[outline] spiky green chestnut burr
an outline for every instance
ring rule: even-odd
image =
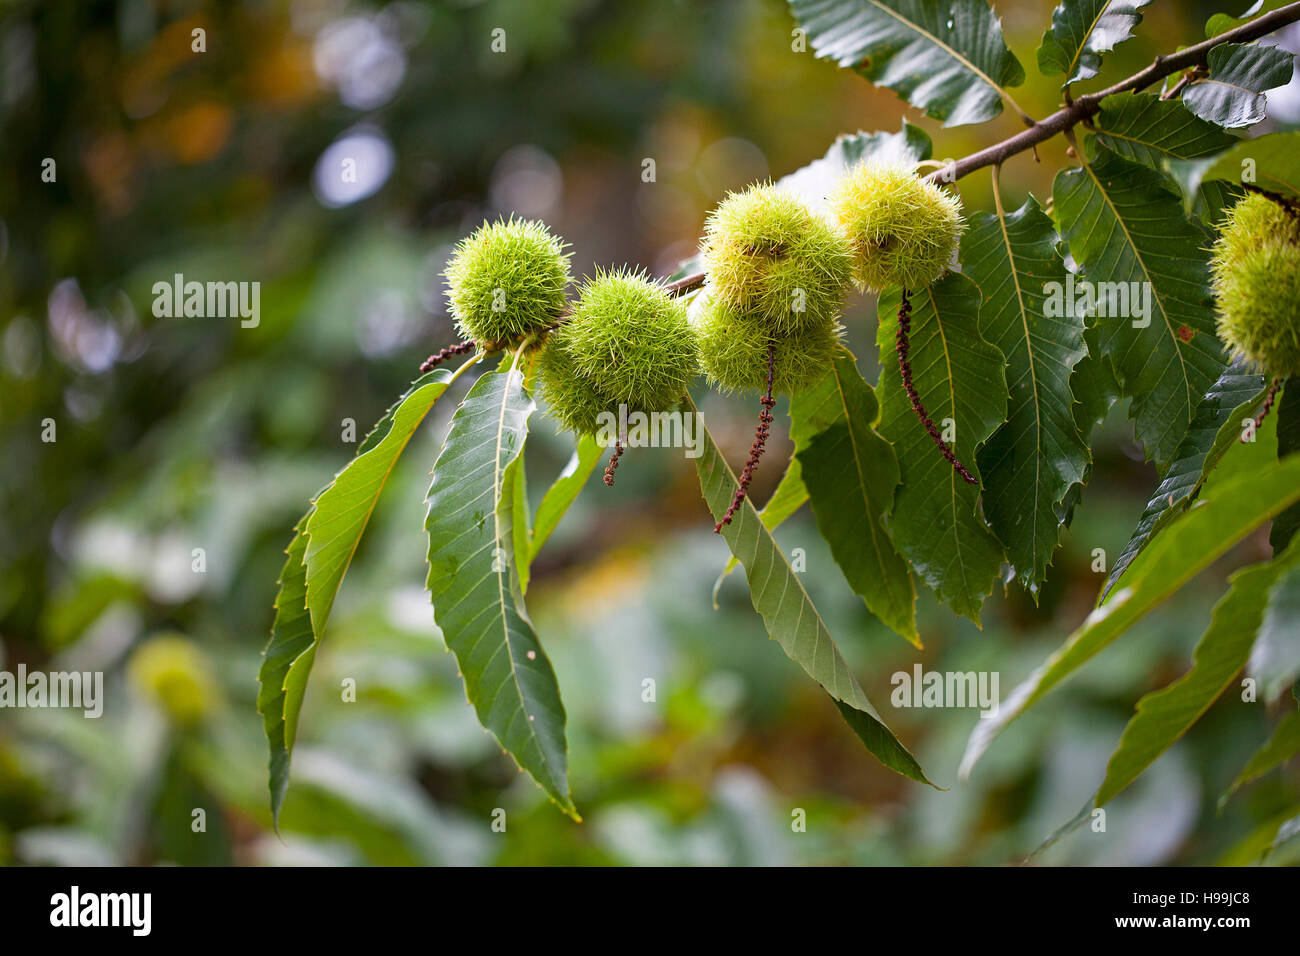
[[[617,404],[602,396],[586,378],[580,374],[568,352],[557,345],[555,338],[551,337],[539,353],[535,370],[537,384],[552,414],[565,429],[576,434],[596,434],[601,423],[598,416],[607,411],[617,416]]]
[[[566,289],[571,280],[566,244],[540,222],[513,218],[485,224],[458,244],[445,270],[451,314],[464,338],[495,346],[511,343],[548,326],[560,316],[566,304]]]
[[[731,193],[709,216],[700,248],[715,300],[749,315],[771,335],[783,336],[814,326],[823,327],[837,319],[851,277],[851,253],[845,238],[789,191],[767,184],[757,184],[740,193]]]
[[[817,380],[832,363],[843,329],[833,321],[778,338],[769,335],[762,322],[710,295],[693,318],[699,338],[701,365],[710,383],[723,391],[764,391],[768,373],[769,344],[775,343],[773,391],[777,393],[793,393]]]
[[[854,167],[842,180],[830,198],[830,208],[853,249],[853,277],[860,287],[878,292],[894,285],[913,290],[925,287],[942,275],[955,255],[964,225],[958,201],[935,185],[916,176],[908,167],[892,163],[868,162]]]
[[[626,404],[630,410],[659,411],[675,408],[698,369],[698,348],[685,305],[643,274],[623,270],[599,272],[585,282],[566,322],[552,335],[553,345],[567,352],[577,373],[587,380],[598,394],[613,402]]]
[[[1251,193],[1233,207],[1213,248],[1211,262],[1213,286],[1217,304],[1216,330],[1220,339],[1230,350],[1251,360],[1267,377],[1284,378],[1300,374],[1300,220],[1295,212],[1265,195]]]

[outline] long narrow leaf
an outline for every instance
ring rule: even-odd
[[[1196,646],[1192,670],[1168,686],[1141,699],[1107,767],[1106,776],[1096,796],[1096,806],[1102,806],[1122,791],[1191,727],[1230,684],[1247,661],[1261,621],[1268,592],[1281,574],[1300,564],[1300,547],[1293,547],[1275,560],[1246,568],[1231,576],[1229,592],[1215,605],[1210,626]]]
[[[1005,216],[976,214],[962,244],[962,265],[981,292],[980,331],[1007,358],[1008,417],[979,452],[978,461],[985,485],[984,510],[989,523],[1003,544],[1021,585],[1036,594],[1058,541],[1061,524],[1059,507],[1071,487],[1083,482],[1091,457],[1075,420],[1070,377],[1086,353],[1083,318],[1045,308],[1051,288],[1064,291],[1066,268],[1057,248],[1059,239],[1054,225],[1031,196],[1020,209]]]
[[[417,380],[387,411],[362,442],[354,459],[314,498],[312,506],[296,526],[279,583],[274,624],[259,675],[258,711],[262,714],[270,751],[270,782],[272,813],[276,823],[288,788],[291,755],[308,678],[338,589],[378,498],[396,462],[417,427],[455,376],[443,370],[436,370]]]
[[[1247,475],[1218,487],[1212,495],[1207,494],[1199,505],[1181,516],[1138,557],[1130,570],[1130,584],[1115,591],[1097,608],[1054,654],[1008,697],[995,717],[980,721],[969,739],[961,766],[963,776],[967,775],[995,737],[1016,718],[1145,615],[1260,525],[1300,498],[1300,456],[1293,456],[1254,474]]]
[[[1223,807],[1237,790],[1290,760],[1300,753],[1300,711],[1291,711],[1281,721],[1268,741],[1255,752],[1227,790],[1220,798],[1219,805]]]
[[[1132,535],[1113,564],[1101,593],[1102,600],[1119,581],[1136,556],[1160,530],[1187,508],[1221,458],[1238,442],[1244,417],[1257,406],[1264,392],[1264,378],[1252,370],[1248,360],[1239,360],[1226,369],[1199,404],[1190,426],[1180,442],[1170,465],[1146,506]]]
[[[526,439],[528,418],[536,406],[524,391],[522,374],[512,367],[483,375],[466,396],[455,415],[435,467],[428,497],[429,572],[427,585],[434,607],[435,619],[458,662],[469,699],[483,725],[564,811],[576,817],[568,786],[564,712],[555,675],[524,608],[516,567],[515,498],[509,491]]]
[[[887,727],[857,682],[794,570],[747,498],[722,533],[730,549],[745,569],[754,608],[762,616],[769,636],[830,695],[870,752],[886,766],[916,781],[929,783],[917,761]],[[700,427],[703,438],[703,454],[695,461],[704,499],[716,521],[725,513],[739,484],[700,417]],[[688,396],[685,403],[690,412],[700,415]]]
[[[893,445],[902,475],[889,524],[892,539],[917,576],[956,612],[977,621],[984,598],[991,593],[1003,563],[1003,549],[979,512],[979,488],[964,481],[943,457],[915,413],[905,391],[894,347],[900,295],[895,290],[880,296],[878,338],[882,368],[878,389],[881,411],[880,433]],[[911,368],[914,385],[929,416],[941,432],[950,430],[955,453],[977,479],[976,452],[1006,418],[1007,396],[1004,357],[978,331],[979,290],[968,277],[951,272],[932,286],[911,293]]]
[[[306,525],[307,604],[316,634],[323,633],[338,590],[378,499],[401,454],[421,422],[452,380],[451,373],[438,368],[418,380],[373,429],[356,456],[317,498]]]
[[[314,640],[310,616],[306,608],[306,571],[304,563],[306,540],[302,530],[310,515],[310,511],[296,524],[294,536],[287,550],[287,558],[280,577],[271,638],[265,650],[259,676],[258,712],[262,717],[270,751],[269,780],[273,821],[278,826],[279,813],[288,790],[291,758],[296,728],[296,706],[291,726],[286,720],[286,681],[293,662],[311,649]]]
[[[536,557],[586,483],[601,457],[603,450],[592,435],[583,435],[577,441],[577,447],[564,469],[542,498],[533,521],[529,552],[530,561]]]
[[[873,428],[878,418],[878,407],[873,388],[862,379],[852,355],[842,348],[835,358],[828,377],[833,384],[829,421],[797,454],[817,523],[848,583],[882,622],[918,647],[921,643],[915,620],[915,591],[909,569],[889,538],[884,519],[891,509],[899,477],[898,463],[892,448]]]

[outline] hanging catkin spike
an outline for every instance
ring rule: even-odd
[[[1258,431],[1272,409],[1283,382],[1281,377],[1273,378],[1263,403],[1253,422],[1254,431]],[[1242,443],[1250,441],[1246,433],[1239,438]]]
[[[615,482],[615,473],[620,459],[624,451],[624,447],[619,441],[615,441],[614,449],[604,473],[604,483],[611,488]]]
[[[909,354],[910,348],[910,301],[907,290],[903,288],[901,302],[898,314],[898,329],[896,335],[896,348],[902,381],[914,412],[925,427],[928,433],[952,467],[967,483],[974,485],[979,484],[955,455],[949,445],[944,441],[925,408],[913,384]]]
[[[768,342],[768,368],[764,395],[760,400],[762,407],[754,441],[731,503],[722,519],[715,525],[714,532],[720,534],[723,527],[729,524],[745,498],[754,473],[764,450],[774,416],[771,411],[775,404],[773,396],[773,385],[775,374],[775,342]]]
[[[466,340],[442,349],[437,353],[429,356],[421,365],[419,369],[421,374],[427,373],[451,357],[469,352],[474,348],[476,343],[472,340]]]

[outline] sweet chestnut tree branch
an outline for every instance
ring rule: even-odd
[[[1141,90],[1170,75],[1189,68],[1205,65],[1209,51],[1226,43],[1241,43],[1253,41],[1300,20],[1300,2],[1295,2],[1268,13],[1255,20],[1172,54],[1157,56],[1153,62],[1142,70],[1110,87],[1082,96],[1025,130],[941,168],[928,176],[931,181],[952,182],[986,166],[1000,165],[1012,156],[1034,148],[1040,143],[1069,130],[1100,112],[1102,101],[1109,96],[1125,92]],[[686,275],[666,286],[671,295],[681,295],[701,286],[705,280],[705,272]]]

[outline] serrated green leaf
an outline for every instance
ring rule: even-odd
[[[1200,400],[1224,368],[1223,351],[1215,334],[1205,235],[1184,213],[1171,191],[1172,185],[1163,174],[1121,158],[1091,138],[1088,145],[1095,158],[1058,174],[1054,187],[1056,217],[1076,261],[1094,293],[1107,291],[1105,312],[1089,322],[1097,329],[1099,349],[1110,358],[1124,394],[1131,397],[1137,433],[1147,453],[1162,469],[1168,466]],[[1143,309],[1134,309],[1134,298],[1143,302]]]
[[[1300,497],[1300,455],[1220,485],[1204,495],[1200,504],[1180,516],[1132,563],[1127,586],[1115,590],[1041,666],[1007,698],[996,716],[979,722],[968,741],[960,773],[967,775],[995,737],[1012,721],[1128,629],[1132,625],[1259,526]]]
[[[1300,569],[1293,565],[1285,569],[1268,592],[1267,599],[1253,652],[1249,664],[1249,674],[1259,682],[1261,698],[1270,703],[1277,699],[1300,678]],[[1298,550],[1295,538],[1282,554],[1289,554]]]
[[[945,459],[914,412],[902,383],[895,347],[900,294],[893,289],[879,297],[878,343],[882,369],[878,389],[881,412],[880,433],[893,444],[902,477],[888,524],[891,537],[916,574],[953,610],[978,622],[982,601],[992,590],[1003,563],[1003,549],[979,513],[979,488],[965,482]],[[1007,396],[1004,359],[1000,351],[981,336],[978,321],[980,292],[969,277],[951,272],[931,286],[911,293],[910,357],[914,387],[934,424],[943,432],[945,419],[953,422],[956,440],[949,444],[971,474],[978,479],[976,452],[1006,418]]]
[[[920,648],[921,644],[915,621],[915,592],[908,567],[891,542],[884,524],[899,481],[898,465],[891,445],[872,429],[880,413],[872,387],[862,379],[852,355],[842,348],[837,354],[828,377],[834,385],[821,408],[801,414],[801,422],[825,421],[796,453],[817,523],[850,587],[883,623]],[[791,406],[803,404],[808,400],[797,395]]]
[[[1005,355],[1008,391],[1007,421],[997,428],[977,456],[984,486],[983,511],[1023,586],[1036,594],[1059,538],[1060,524],[1058,508],[1072,485],[1082,484],[1091,455],[1076,425],[1069,377],[1086,352],[1083,319],[1049,314],[1045,306],[1052,284],[1062,295],[1067,273],[1057,247],[1059,239],[1054,225],[1031,196],[1020,209],[1004,217],[976,213],[962,243],[962,268],[978,287],[982,297],[979,314],[980,332]]]
[[[582,490],[601,457],[604,450],[591,435],[583,435],[577,439],[575,451],[559,476],[543,496],[534,518],[529,550],[529,560],[535,559],[573,502]]]
[[[1233,44],[1227,43],[1214,48],[1207,54],[1208,76],[1193,81],[1183,89],[1182,100],[1192,112],[1203,119],[1225,128],[1245,127],[1260,122],[1266,115],[1265,91],[1289,84],[1294,68],[1294,54],[1281,48],[1259,44]]]
[[[1156,95],[1127,92],[1105,98],[1096,120],[1098,141],[1122,157],[1164,171],[1173,163],[1202,160],[1215,156],[1237,143],[1238,139],[1215,125],[1199,118],[1178,100],[1163,100]],[[1222,210],[1233,199],[1233,190],[1220,181],[1198,181],[1184,198],[1184,208],[1190,211],[1195,208],[1198,219],[1213,223],[1221,218]]]
[[[1101,102],[1101,111],[1096,118],[1098,142],[1124,158],[1159,170],[1168,158],[1187,160],[1216,155],[1239,141],[1215,125],[1196,116],[1177,100],[1163,100],[1154,95],[1126,92],[1108,97]]]
[[[1253,755],[1219,800],[1219,808],[1223,807],[1237,790],[1290,760],[1300,753],[1300,711],[1290,711],[1280,722],[1269,739]]]
[[[1065,74],[1064,85],[1095,76],[1099,71],[1103,54],[1110,51],[1133,35],[1133,30],[1142,20],[1141,8],[1146,6],[1151,0],[1065,0],[1054,9],[1050,28],[1044,34],[1036,55],[1040,70],[1047,76]]]
[[[1096,428],[1101,424],[1121,394],[1111,362],[1096,345],[1096,329],[1084,329],[1084,341],[1089,351],[1075,367],[1070,379],[1070,388],[1075,399],[1074,416],[1077,429],[1085,444],[1091,447],[1091,438]],[[1060,505],[1058,513],[1063,526],[1070,527],[1075,509],[1082,499],[1083,491],[1090,481],[1093,468],[1091,461],[1085,469],[1083,480],[1070,487]]]
[[[1118,748],[1109,760],[1106,775],[1094,802],[1102,807],[1133,782],[1153,762],[1179,739],[1227,688],[1246,663],[1262,619],[1266,596],[1280,576],[1300,564],[1300,547],[1294,547],[1273,560],[1243,569],[1229,577],[1229,592],[1215,605],[1210,626],[1195,647],[1191,670],[1165,688],[1142,697],[1122,735]]]
[[[1114,563],[1102,589],[1101,600],[1114,587],[1136,556],[1159,531],[1188,507],[1210,473],[1241,434],[1241,421],[1258,405],[1264,390],[1264,378],[1252,372],[1250,363],[1239,359],[1227,368],[1202,400],[1186,433],[1180,442],[1173,460],[1145,508],[1133,533]]]
[[[355,457],[317,498],[306,525],[307,603],[316,635],[323,634],[334,600],[374,508],[399,457],[421,422],[452,380],[452,373],[437,368],[415,382],[404,396],[392,406],[367,437]]]
[[[808,491],[803,482],[801,467],[796,454],[792,454],[780,481],[759,513],[762,523],[770,532],[801,508],[808,500]],[[712,592],[713,609],[718,610],[718,594],[725,579],[740,565],[733,555],[728,560],[716,580]]]
[[[1166,169],[1182,188],[1186,198],[1194,195],[1205,185],[1217,180],[1235,184],[1246,183],[1283,195],[1300,198],[1300,132],[1269,134],[1252,139],[1240,141],[1235,146],[1213,156],[1186,160],[1168,159],[1165,163]]]
[[[759,518],[753,504],[746,498],[722,533],[730,550],[744,566],[754,608],[762,616],[769,636],[828,693],[869,751],[888,767],[918,782],[929,783],[919,764],[883,722],[846,664],[825,624],[789,562]],[[684,401],[688,411],[699,417],[703,453],[695,460],[703,497],[715,521],[724,516],[738,487],[737,479],[724,459],[689,395]]]
[[[524,390],[520,371],[506,367],[481,376],[458,407],[435,465],[428,497],[429,573],[427,582],[437,623],[459,665],[469,699],[483,725],[564,811],[576,817],[568,787],[564,712],[555,675],[525,610],[515,566],[514,497],[506,494],[525,443],[528,420],[535,406]]]
[[[1274,412],[1277,430],[1277,453],[1280,458],[1300,451],[1300,377],[1293,376],[1288,380]],[[1270,544],[1275,552],[1284,550],[1300,527],[1300,505],[1295,505],[1277,516],[1270,531]]]
[[[1091,437],[1096,428],[1104,421],[1110,409],[1120,397],[1121,392],[1112,363],[1095,342],[1097,335],[1096,329],[1084,329],[1084,340],[1089,352],[1076,366],[1070,380],[1071,391],[1076,401],[1075,412],[1076,425],[1086,444],[1091,445]]]
[[[276,826],[289,784],[290,764],[297,722],[295,706],[292,723],[286,721],[286,681],[293,663],[312,648],[314,641],[310,615],[306,607],[306,569],[304,563],[306,540],[303,529],[311,513],[310,509],[295,526],[295,533],[286,552],[287,558],[280,576],[271,638],[264,652],[259,674],[258,713],[262,715],[270,752],[269,767],[269,783],[273,820]]]
[[[308,677],[338,589],[376,502],[400,454],[429,409],[455,376],[444,370],[435,370],[415,381],[399,400],[393,404],[362,442],[355,457],[314,499],[311,507],[296,526],[280,580],[274,624],[259,675],[258,713],[262,714],[270,751],[270,786],[273,817],[276,822],[288,788],[291,756]]]
[[[981,122],[1000,114],[1006,89],[1024,81],[1024,69],[1006,45],[997,16],[984,0],[952,0],[943,4],[925,0],[790,0],[791,10],[818,56],[856,70],[873,83],[893,90],[915,107],[950,126]]]

